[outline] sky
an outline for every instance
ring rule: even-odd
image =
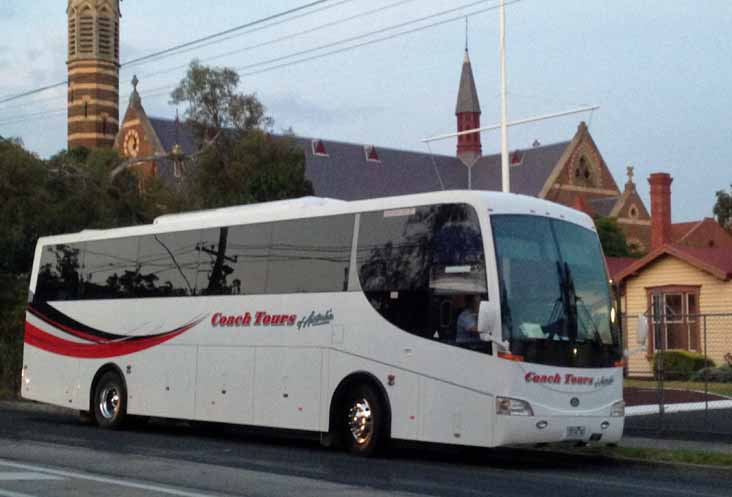
[[[626,166],[634,165],[637,188],[649,207],[647,175],[664,170],[673,176],[673,219],[677,222],[711,216],[716,192],[732,184],[732,163],[727,149],[732,142],[729,114],[732,109],[732,33],[732,2],[721,0],[521,0],[506,6],[508,102],[509,121],[597,104],[597,111],[510,128],[509,149],[527,148],[536,140],[544,144],[572,139],[581,119],[588,123],[592,135],[620,187],[626,182]],[[461,18],[439,26],[329,56],[241,77],[241,91],[256,93],[274,119],[276,130],[292,128],[299,135],[425,151],[421,138],[456,131],[454,111],[465,42],[465,21]],[[248,66],[457,8],[450,14],[361,39],[368,40],[466,14],[498,4],[496,0],[333,0],[313,8],[318,12],[252,32],[243,31],[228,40],[162,60],[121,70],[121,110],[126,109],[132,75],[137,74],[144,107],[150,116],[173,117],[177,109],[169,104],[169,92],[185,74],[185,67],[195,56],[206,64],[239,68],[243,74],[274,65]],[[308,3],[304,0],[241,1],[159,0],[123,0],[120,44],[122,62]],[[66,80],[66,0],[0,0],[0,98]],[[0,135],[20,137],[28,148],[44,158],[66,147],[65,88],[58,88],[29,98],[0,105]],[[482,110],[482,125],[500,122],[499,36],[498,10],[469,16],[469,48]],[[497,132],[482,135],[483,153],[498,153],[500,144]],[[455,139],[432,144],[435,153],[455,154]]]

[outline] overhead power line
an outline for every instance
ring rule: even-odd
[[[345,17],[307,29],[276,38],[263,42],[214,55],[215,56],[205,57],[205,61],[217,60],[222,58],[271,45],[285,41],[289,41],[301,36],[312,33],[348,22],[357,19],[392,9],[417,0],[400,0],[393,3]],[[149,73],[142,74],[141,78],[147,78],[187,68],[190,64],[183,64]]]
[[[383,28],[300,51],[238,67],[234,69],[239,75],[244,77],[262,73],[341,53],[362,47],[382,42],[429,29],[442,25],[497,9],[500,7],[495,5],[477,10],[408,30],[341,48],[287,62],[282,62],[288,59],[321,51],[378,34],[416,24],[485,3],[493,0],[478,0],[463,5]],[[152,89],[144,96],[155,97],[166,93],[176,85],[168,85]],[[514,0],[506,3],[507,6],[521,2],[523,0]],[[244,72],[244,71],[264,66],[270,66],[259,70]],[[161,75],[163,71],[148,75]],[[204,57],[203,62],[210,60]]]
[[[335,3],[275,22],[242,32],[238,32],[223,38],[212,40],[197,46],[192,46],[180,51],[172,52],[164,56],[160,56],[159,59],[175,56],[226,41],[244,35],[263,30],[286,23],[349,3],[356,0],[342,0]],[[313,32],[361,17],[393,8],[417,0],[400,0],[398,2],[318,26],[314,28],[283,37],[211,57],[206,58],[207,61],[213,60],[269,45],[295,37]],[[185,64],[155,72],[142,74],[143,79],[163,74],[188,67],[189,64]],[[55,96],[32,101],[31,105],[59,99],[65,96]],[[3,106],[0,111],[7,111],[28,106],[24,103],[10,106]],[[122,69],[128,69],[132,61],[121,65]],[[51,86],[55,88],[65,85],[67,81]],[[151,59],[144,63],[151,63],[158,59]],[[50,88],[38,89],[38,92],[46,91]],[[21,94],[16,96],[21,99]],[[143,62],[137,65],[144,65]]]
[[[390,40],[437,27],[445,24],[462,21],[467,17],[471,17],[498,9],[499,5],[494,5],[421,26],[385,36],[294,60],[277,64],[284,60],[317,52],[388,31],[415,24],[484,3],[491,0],[479,0],[453,8],[409,21],[404,22],[309,49],[295,52],[290,54],[242,66],[236,69],[240,76],[244,77],[263,73],[299,64]],[[172,84],[151,89],[141,94],[143,98],[155,97],[167,94],[177,84]],[[22,116],[17,116],[6,121],[0,121],[0,125],[14,124],[43,117],[44,112]],[[46,114],[65,113],[66,109],[49,110]],[[505,3],[506,7],[521,2],[523,0],[513,0]],[[244,72],[248,69],[254,69],[264,66],[262,69]]]
[[[271,15],[228,29],[187,42],[134,59],[127,61],[122,65],[130,65],[135,64],[186,48],[194,45],[206,42],[218,37],[225,36],[238,31],[301,11],[322,4],[332,1],[333,0],[316,0],[306,4]],[[65,80],[59,82],[10,96],[0,97],[0,104],[2,104],[47,91],[67,84],[69,80]]]
[[[352,2],[356,0],[340,0],[338,2],[305,12],[276,22],[272,22],[265,25],[212,40],[200,44],[175,51],[161,58],[171,57],[179,55],[231,40],[235,38],[261,31],[305,17],[313,15],[317,13],[332,9],[344,4]],[[130,67],[131,63],[125,63],[124,68]]]
[[[307,9],[322,4],[332,1],[333,0],[317,0],[304,5],[246,23],[236,27],[219,32],[188,42],[184,43],[137,58],[125,62],[121,65],[126,67],[133,66],[146,61],[158,58],[163,55],[172,54],[181,50],[201,44],[248,28]],[[342,1],[338,4],[346,3],[346,1]]]

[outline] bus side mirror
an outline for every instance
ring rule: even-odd
[[[649,327],[648,323],[648,319],[645,315],[641,313],[638,317],[637,327],[636,334],[636,340],[639,345],[645,345],[647,341],[648,337]]]
[[[492,341],[501,342],[501,337],[500,330],[498,325],[499,321],[499,313],[496,305],[488,301],[481,301],[479,306],[477,327],[482,341]]]

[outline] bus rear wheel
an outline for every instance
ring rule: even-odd
[[[92,402],[92,408],[95,420],[100,427],[110,429],[118,429],[124,424],[126,416],[127,393],[125,385],[123,381],[117,373],[111,371],[104,374],[97,383],[95,389]]]
[[[354,454],[364,456],[374,455],[381,447],[384,439],[384,407],[380,397],[370,385],[362,384],[353,389],[347,396],[344,403],[342,412],[343,420],[343,429],[342,438],[347,449]]]

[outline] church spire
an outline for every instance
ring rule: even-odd
[[[466,45],[456,107],[457,125],[458,132],[479,128],[481,112],[467,44],[467,24],[466,27]],[[480,133],[473,133],[465,135],[458,136],[457,155],[466,165],[470,166],[481,156],[482,152]]]

